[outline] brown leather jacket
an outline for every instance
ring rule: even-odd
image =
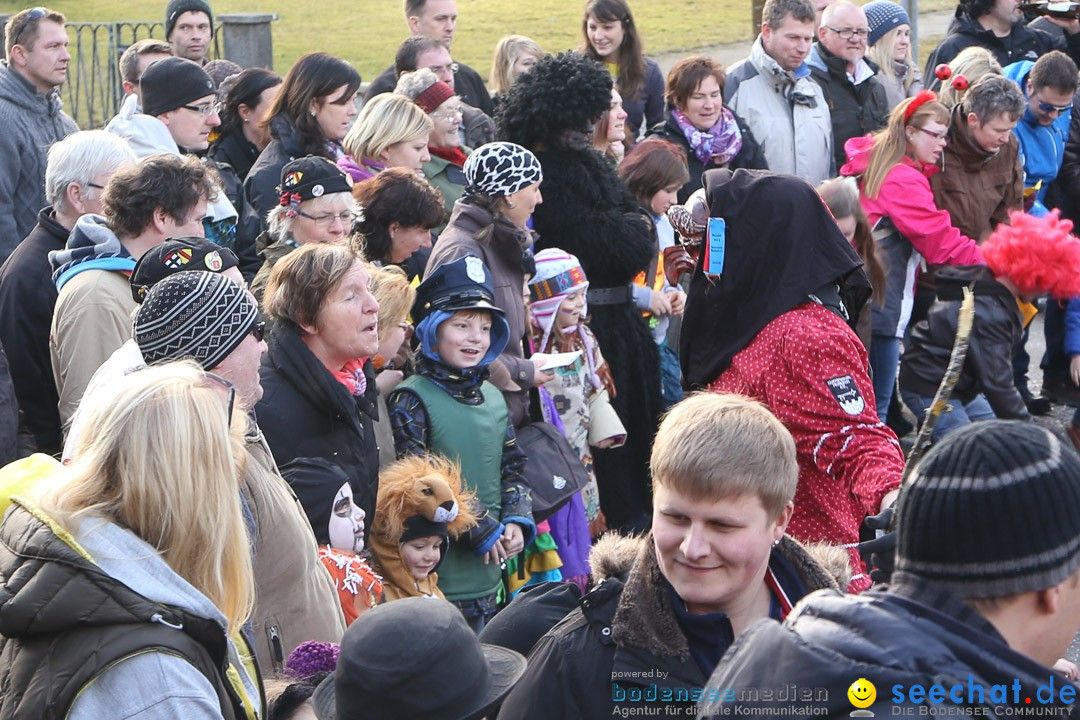
[[[1022,209],[1023,169],[1019,159],[1019,146],[1015,136],[1010,134],[1008,143],[996,153],[990,154],[976,143],[966,119],[962,104],[954,108],[948,143],[943,154],[943,170],[929,179],[937,206],[948,211],[953,225],[964,234],[982,243],[999,223],[1007,222],[1009,211]]]

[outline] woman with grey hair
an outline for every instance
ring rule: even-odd
[[[444,206],[448,215],[452,212],[456,201],[461,198],[465,190],[464,163],[473,150],[463,143],[462,126],[464,115],[464,104],[449,85],[440,81],[430,69],[422,68],[416,71],[402,75],[395,91],[412,99],[433,120],[433,128],[428,139],[429,160],[423,164],[423,172],[432,186],[441,191],[444,199]]]
[[[39,211],[37,223],[0,269],[0,343],[6,350],[19,407],[26,427],[34,437],[39,451],[48,454],[59,453],[62,445],[61,422],[58,408],[59,398],[50,360],[49,333],[57,292],[48,258],[49,252],[63,250],[71,230],[80,216],[89,213],[101,214],[100,198],[103,188],[116,171],[137,161],[127,141],[102,129],[73,133],[49,148],[45,177],[45,193],[49,205]]]
[[[268,229],[258,237],[257,246],[263,264],[251,284],[250,290],[260,302],[272,269],[276,262],[295,249],[307,244],[343,243],[350,228],[355,205],[351,192],[352,180],[330,160],[316,156],[306,156],[286,164],[282,170],[278,204],[271,209],[267,217]]]

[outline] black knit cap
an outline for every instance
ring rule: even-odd
[[[213,81],[203,68],[193,61],[178,57],[169,57],[154,61],[148,66],[140,80],[143,114],[155,116],[174,110],[208,96],[214,96],[216,91]]]
[[[147,364],[191,358],[209,372],[239,346],[258,321],[258,309],[253,297],[242,285],[220,274],[201,271],[186,271],[169,276],[152,287],[136,314],[133,326],[133,335]]]
[[[136,303],[141,303],[153,285],[171,275],[181,271],[198,270],[220,273],[230,268],[238,266],[238,259],[232,250],[220,246],[202,237],[179,237],[169,239],[151,249],[140,258],[133,271],[130,280],[133,298]]]
[[[904,488],[900,498],[896,569],[936,582],[964,598],[1002,597],[1056,586],[1080,568],[1080,457],[1047,430],[1030,423],[1011,421],[977,422],[950,435],[930,452],[914,471],[912,483]]]
[[[213,15],[209,4],[203,0],[170,0],[166,8],[165,35],[167,41],[170,37],[172,32],[178,19],[183,13],[191,11],[206,13],[210,23],[212,37],[213,31]]]
[[[288,205],[291,198],[301,202],[330,194],[343,192],[350,193],[352,188],[352,179],[334,163],[325,158],[317,156],[306,156],[287,163],[281,171],[281,182],[277,189],[283,205]]]

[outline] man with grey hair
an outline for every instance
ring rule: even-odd
[[[1019,144],[1013,130],[1025,109],[1025,100],[1017,84],[999,75],[986,75],[974,83],[963,96],[963,100],[953,109],[947,144],[943,153],[943,169],[930,179],[937,207],[948,211],[953,226],[965,235],[980,241],[985,240],[997,225],[1008,220],[1009,211],[1022,209],[1024,170],[1019,158]]]
[[[751,48],[750,56],[729,68],[724,86],[724,104],[746,121],[763,150],[770,170],[798,176],[815,185],[835,174],[832,158],[832,131],[830,111],[820,88],[811,78],[810,68],[805,61],[813,42],[815,12],[810,0],[766,0],[762,15],[761,31]]]
[[[814,79],[822,89],[825,100],[830,109],[833,141],[833,155],[838,169],[846,162],[844,145],[848,139],[877,131],[887,124],[889,112],[885,87],[876,76],[878,67],[865,58],[869,28],[865,13],[860,7],[846,0],[837,0],[825,8],[818,34],[807,61]]]
[[[0,268],[0,342],[7,350],[16,394],[26,427],[36,439],[38,450],[49,454],[59,452],[61,444],[61,422],[57,406],[59,397],[52,372],[49,347],[49,325],[58,295],[48,258],[48,252],[63,250],[71,230],[81,215],[101,212],[100,194],[114,172],[137,161],[133,152],[121,138],[101,130],[76,132],[49,148],[45,177],[45,194],[49,204],[39,212],[37,224]]]
[[[58,88],[67,80],[67,66],[70,59],[64,16],[41,6],[15,13],[5,25],[6,62],[0,66],[0,159],[0,262],[4,261],[34,226],[37,212],[47,203],[42,187],[46,166],[46,152],[50,146],[78,129],[74,121],[63,112]]]

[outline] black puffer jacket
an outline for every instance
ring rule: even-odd
[[[1080,63],[1080,34],[1061,36],[1042,30],[1030,27],[1021,21],[1013,23],[1009,36],[999,37],[991,30],[985,28],[959,5],[948,29],[946,38],[929,56],[924,77],[931,79],[936,77],[933,70],[939,63],[950,63],[962,50],[972,46],[982,47],[990,51],[1002,67],[1023,60],[1034,61],[1051,50],[1059,50],[1068,54],[1075,62]],[[935,80],[932,86],[936,89],[939,82]]]
[[[259,149],[244,136],[242,129],[238,128],[233,131],[219,137],[209,148],[206,156],[218,163],[225,163],[233,169],[241,181],[245,180],[247,175],[260,155]]]
[[[261,377],[264,394],[256,408],[259,425],[279,467],[283,468],[297,458],[321,458],[340,466],[350,480],[355,503],[365,511],[369,527],[373,520],[378,486],[379,452],[372,423],[378,419],[377,390],[370,362],[366,363],[367,389],[364,395],[355,397],[330,373],[307,347],[296,331],[279,322],[273,326],[268,338],[268,353],[263,359]]]
[[[876,688],[876,702],[868,709],[879,718],[888,717],[901,705],[903,717],[916,717],[934,709],[938,715],[995,717],[1021,715],[1029,708],[1046,715],[1069,716],[1069,707],[1036,704],[1038,687],[1053,683],[1055,694],[1068,681],[1010,648],[989,622],[945,589],[898,572],[889,591],[843,596],[827,591],[815,593],[796,606],[783,625],[763,620],[749,627],[731,647],[709,681],[706,693],[717,692],[722,701],[710,703],[699,717],[768,716],[767,710],[798,705],[808,717],[848,718],[853,709],[847,690],[859,677],[870,681]],[[811,693],[812,699],[794,703],[778,699],[763,701],[761,692],[747,693],[747,689],[792,688]],[[908,690],[919,684],[925,691],[938,684],[945,689],[944,703],[912,702]],[[991,701],[991,686],[1005,686],[1008,698],[1004,712]],[[947,693],[959,684],[959,704]],[[972,710],[950,712],[947,706],[960,704]],[[970,687],[975,702],[967,702]],[[893,702],[898,693],[904,702]]]
[[[683,149],[687,156],[690,179],[678,192],[679,203],[685,202],[691,194],[702,187],[702,176],[705,171],[722,167],[726,167],[732,170],[739,169],[768,169],[765,155],[746,122],[740,116],[734,115],[742,136],[743,144],[741,149],[734,159],[725,166],[717,165],[713,163],[703,164],[691,148],[673,113],[669,109],[663,122],[652,127],[648,132],[648,136],[661,138],[674,143]]]
[[[941,268],[935,276],[937,299],[931,307],[926,319],[919,322],[911,332],[902,359],[899,377],[900,388],[928,397],[934,396],[947,368],[955,340],[963,288],[974,282],[975,313],[968,351],[960,378],[952,393],[966,403],[980,393],[984,394],[998,418],[1028,420],[1030,416],[1014,382],[1011,362],[1012,352],[1022,333],[1023,318],[1012,292],[995,279],[993,273],[986,266],[954,266]]]
[[[690,694],[704,686],[705,677],[680,626],[667,584],[659,569],[651,534],[637,541],[636,555],[625,555],[625,543],[607,545],[619,558],[589,557],[594,574],[608,577],[581,599],[580,604],[537,643],[530,654],[528,668],[502,706],[499,718],[511,720],[580,720],[612,717],[617,709],[616,698],[619,692],[657,692],[652,702],[628,702],[621,707],[641,707],[648,704],[660,715],[664,706],[679,707],[678,717],[690,717],[692,703],[664,700],[665,692]],[[838,589],[835,579],[796,541],[786,536],[774,551],[770,566],[780,562],[787,572],[788,583],[781,585],[793,603],[814,589]],[[612,567],[625,562],[625,568]]]
[[[831,53],[820,43],[815,43],[808,62],[813,80],[820,86],[831,114],[835,167],[840,168],[848,161],[844,147],[847,140],[880,130],[886,125],[889,115],[887,93],[877,74],[879,67],[864,57],[864,61],[875,75],[855,86],[848,78],[845,60]]]

